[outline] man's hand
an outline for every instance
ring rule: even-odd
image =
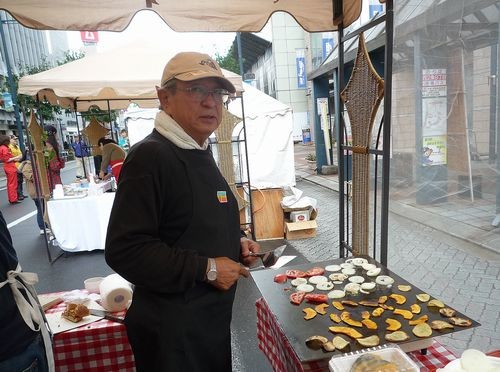
[[[248,277],[249,273],[247,269],[236,262],[226,257],[219,257],[215,258],[217,270],[217,279],[213,282],[210,283],[221,290],[227,290],[233,286],[239,278],[241,276]]]
[[[240,258],[241,262],[247,266],[249,266],[257,260],[257,257],[249,255],[252,253],[256,253],[260,252],[260,245],[256,242],[247,238],[243,237],[240,240],[240,244],[241,248],[240,253]]]

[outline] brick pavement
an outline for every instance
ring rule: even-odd
[[[441,342],[459,355],[467,348],[474,348],[485,351],[489,351],[500,348],[500,314],[498,310],[500,303],[500,255],[496,253],[416,222],[390,212],[389,221],[389,234],[388,265],[392,270],[432,295],[437,297],[481,323],[483,326],[470,330],[465,330],[452,335],[439,337]],[[338,193],[328,188],[303,179],[297,182],[297,187],[304,191],[304,195],[316,198],[319,204],[317,237],[292,241],[293,246],[311,262],[338,258]]]

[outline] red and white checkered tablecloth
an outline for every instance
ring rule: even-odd
[[[329,370],[328,362],[329,358],[317,361],[301,363],[299,359],[264,299],[261,298],[256,301],[257,319],[257,332],[259,347],[267,357],[274,371],[281,372],[303,372],[317,372]],[[427,350],[427,354],[423,355],[418,351],[413,352],[408,354],[413,361],[419,366],[421,371],[434,371],[438,368],[442,368],[450,361],[456,359],[455,355],[438,342],[434,341],[432,345]]]
[[[126,333],[124,324],[103,319],[98,321],[54,335],[54,355],[56,371],[135,371],[135,363],[133,355]],[[52,308],[47,310],[46,313],[53,313],[65,310],[65,304],[62,303]],[[112,314],[123,318],[125,311]]]

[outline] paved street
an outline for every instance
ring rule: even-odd
[[[468,331],[461,331],[449,337],[442,337],[441,342],[458,354],[471,347],[486,351],[500,348],[500,319],[498,309],[500,305],[500,254],[403,217],[391,213],[389,219],[389,268],[432,295],[440,298],[481,323],[481,327]],[[48,263],[43,238],[39,236],[34,214],[35,206],[29,198],[21,204],[12,206],[7,203],[4,189],[0,193],[0,207],[8,223],[15,223],[10,230],[24,270],[38,272],[40,279],[37,289],[40,293],[81,288],[85,278],[93,276],[104,276],[112,272],[104,261],[103,252],[66,253],[52,265]],[[292,241],[287,253],[298,253],[298,258],[291,264],[320,261],[338,257],[338,193],[332,190],[333,181],[311,177],[311,171],[306,171],[298,153],[296,164],[297,174],[303,176],[296,184],[306,195],[317,199],[319,203],[318,232],[315,238]],[[258,348],[255,330],[255,313],[254,302],[259,296],[258,290],[251,280],[240,281],[236,299],[233,323],[233,337],[234,371],[268,371],[272,369]],[[63,173],[63,182],[70,182],[74,175],[73,163],[69,162]],[[280,245],[278,241],[264,243],[267,247]],[[50,248],[53,256],[59,251],[55,248]],[[13,221],[27,218],[17,223]]]

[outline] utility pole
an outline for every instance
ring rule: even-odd
[[[6,67],[7,69],[8,83],[10,90],[13,105],[16,124],[17,126],[20,150],[24,152],[25,147],[24,144],[24,139],[23,126],[20,117],[19,109],[17,101],[17,95],[16,88],[14,82],[14,78],[12,72],[12,68],[6,42],[5,35],[3,27],[4,23],[7,24],[16,24],[17,22],[13,20],[0,20],[0,36],[2,40],[3,47]]]

